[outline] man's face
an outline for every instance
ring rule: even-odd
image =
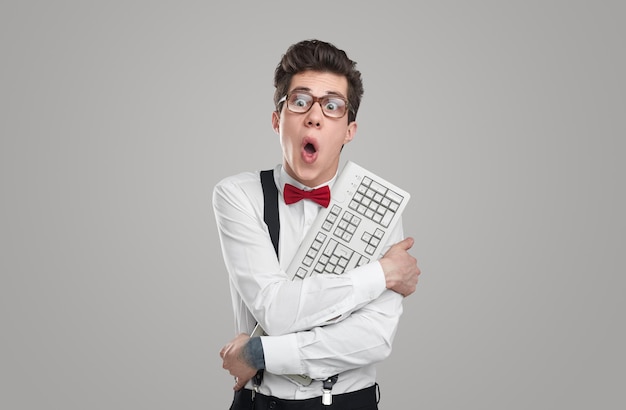
[[[275,112],[271,115],[273,128],[279,135],[283,153],[283,165],[287,173],[296,180],[307,186],[314,187],[330,180],[337,173],[342,145],[351,141],[355,134],[357,126],[356,122],[348,123],[347,114],[341,118],[330,118],[324,115],[320,104],[315,102],[307,113],[296,113],[289,111],[285,102],[280,113]],[[306,71],[293,76],[290,84],[289,93],[295,91],[305,91],[316,97],[320,97],[330,94],[342,96],[347,99],[347,79],[343,76],[326,72]]]

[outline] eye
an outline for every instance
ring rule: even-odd
[[[341,110],[345,105],[345,103],[343,100],[335,98],[329,98],[325,100],[324,109],[327,111],[332,111],[332,112]]]
[[[294,107],[303,108],[307,107],[310,103],[311,99],[311,97],[305,94],[293,94],[290,99],[290,104]]]

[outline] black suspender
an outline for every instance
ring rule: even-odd
[[[278,190],[275,184],[273,173],[273,170],[263,170],[260,174],[264,197],[264,221],[268,227],[271,239],[277,255],[279,254],[278,249],[280,226],[278,206]]]

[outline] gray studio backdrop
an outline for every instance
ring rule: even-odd
[[[617,1],[248,2],[132,1],[3,1],[0,7],[0,242],[0,409],[226,409],[230,401],[232,380],[221,367],[218,351],[234,334],[229,292],[210,202],[212,186],[221,178],[241,171],[268,168],[281,161],[278,140],[270,126],[273,69],[287,46],[305,38],[321,38],[347,50],[364,74],[365,90],[356,138],[343,154],[413,193],[405,218],[405,232],[417,240],[413,251],[423,271],[418,291],[408,298],[392,356],[380,366],[381,409],[624,409],[624,221],[625,5]]]

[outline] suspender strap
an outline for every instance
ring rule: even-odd
[[[278,207],[278,190],[275,184],[273,173],[273,170],[263,170],[260,174],[264,197],[264,220],[269,230],[270,235],[275,251],[278,257],[278,248],[280,225]]]

